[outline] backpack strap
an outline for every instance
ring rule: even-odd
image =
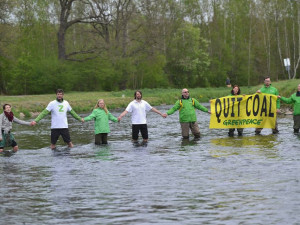
[[[179,103],[180,105],[179,112],[183,107],[183,105],[182,100],[181,98]],[[195,101],[194,98],[190,98],[192,99],[192,105],[194,106],[195,105]]]
[[[179,103],[180,105],[179,111],[181,111],[182,107],[183,108],[182,100],[181,98]]]

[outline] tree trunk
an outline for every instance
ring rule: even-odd
[[[284,65],[283,61],[281,48],[280,41],[280,34],[279,30],[278,17],[278,13],[277,8],[275,12],[275,17],[276,31],[277,41],[277,45],[279,57],[281,64],[282,65]],[[281,66],[282,70],[282,73],[285,74],[286,74],[284,70],[284,66]],[[276,0],[276,4],[277,6],[277,2]]]
[[[65,40],[66,27],[61,24],[60,23],[60,27],[59,30],[57,34],[58,42],[58,56],[59,60],[64,60],[66,59],[66,55]]]
[[[297,9],[298,15],[297,19],[298,31],[298,57],[296,60],[296,42],[294,38],[294,72],[292,78],[293,79],[297,78],[296,77],[297,71],[300,61],[300,4],[298,1],[297,3],[297,7],[298,11]],[[294,31],[293,32],[294,34]]]

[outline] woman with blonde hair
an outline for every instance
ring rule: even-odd
[[[95,144],[98,145],[103,144],[107,144],[107,137],[109,132],[110,134],[109,120],[113,121],[114,122],[118,122],[118,119],[115,117],[109,112],[103,99],[99,99],[97,103],[94,108],[93,112],[88,116],[82,119],[82,122],[87,121],[94,119],[95,123],[94,128],[95,126]]]

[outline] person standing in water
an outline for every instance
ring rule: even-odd
[[[241,91],[238,85],[234,85],[231,91],[231,94],[228,96],[235,96],[240,95]],[[235,128],[230,128],[232,129],[229,129],[228,135],[231,137],[235,136],[234,135]],[[243,128],[237,128],[238,136],[242,136],[243,134]]]
[[[182,94],[181,99],[176,101],[175,105],[164,114],[165,117],[174,113],[178,110],[179,110],[179,119],[181,127],[182,138],[185,139],[189,139],[189,131],[190,129],[195,138],[200,138],[200,132],[199,127],[197,122],[196,109],[200,110],[204,112],[210,113],[207,108],[201,105],[196,99],[192,98],[190,98],[188,89],[184,88],[183,90],[182,88]]]
[[[68,127],[67,112],[69,112],[73,117],[79,121],[82,121],[82,118],[76,114],[76,112],[72,109],[70,105],[67,101],[63,99],[64,95],[64,91],[61,89],[57,89],[56,94],[56,100],[50,102],[48,105],[32,123],[32,125],[35,125],[48,114],[51,113],[51,149],[55,149],[56,148],[56,144],[59,137],[61,135],[65,143],[67,143],[68,147],[72,148],[73,146],[70,136]]]
[[[257,93],[261,93],[270,94],[278,96],[279,95],[278,90],[274,87],[272,86],[270,77],[265,77],[264,80],[264,86],[257,90]],[[276,118],[276,122],[275,127],[276,128],[272,129],[272,133],[275,134],[279,133],[277,120],[277,116]],[[280,99],[277,99],[276,105],[276,109],[277,107],[276,113],[280,112]],[[263,128],[256,128],[255,130],[255,134],[258,135],[260,134]]]
[[[14,122],[23,125],[33,125],[29,122],[27,122],[16,118],[11,110],[11,105],[9,104],[4,104],[3,107],[3,112],[0,116],[0,126],[1,130],[0,141],[0,152],[3,152],[4,148],[5,147],[9,147],[9,146],[13,147],[13,152],[17,152],[19,148],[18,149],[18,145],[11,131],[12,129],[12,123]]]
[[[139,91],[135,91],[134,96],[134,101],[130,102],[126,109],[122,112],[118,118],[119,122],[121,120],[123,116],[125,116],[128,112],[132,113],[132,139],[133,143],[138,141],[138,135],[140,131],[142,136],[144,144],[145,143],[147,143],[148,139],[148,131],[146,117],[146,113],[151,110],[156,113],[164,117],[162,113],[155,108],[151,106],[147,101],[142,100],[142,92],[138,90]]]
[[[103,99],[99,99],[92,113],[88,116],[82,119],[82,122],[93,120],[94,120],[95,124],[94,126],[95,138],[95,144],[98,145],[103,144],[107,144],[107,141],[108,133],[110,133],[109,120],[113,121],[114,122],[118,122],[118,119],[115,117],[109,112]]]
[[[298,84],[297,91],[297,92],[293,94],[288,98],[282,97],[283,96],[278,96],[278,98],[282,100],[284,103],[289,104],[293,104],[293,108],[294,110],[293,114],[294,126],[293,124],[294,133],[297,134],[299,133],[300,125],[300,84]]]

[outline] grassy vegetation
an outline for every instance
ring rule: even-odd
[[[125,91],[111,92],[75,92],[65,93],[65,99],[69,101],[73,109],[78,113],[89,112],[93,109],[98,99],[104,99],[109,109],[121,108],[125,108],[133,98],[134,90],[123,90]],[[40,112],[46,107],[49,102],[55,99],[55,93],[44,95],[8,96],[0,96],[0,104],[8,103],[12,105],[15,113],[19,113],[21,112],[26,116],[31,116],[33,112]],[[142,89],[143,98],[152,105],[170,104],[171,105],[175,103],[175,101],[179,99],[181,95],[181,89]],[[220,88],[199,88],[189,89],[191,97],[195,98],[201,102],[207,102],[211,99],[229,95],[231,89],[226,87],[222,87]],[[300,79],[295,80],[289,80],[277,82],[273,82],[272,85],[278,89],[280,95],[288,97],[295,92],[300,81]],[[262,85],[257,86],[245,87],[241,87],[242,94],[254,94]]]

